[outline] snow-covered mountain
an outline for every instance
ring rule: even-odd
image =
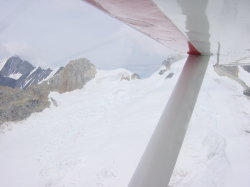
[[[9,187],[40,187],[48,186],[57,187],[61,186],[72,187],[126,187],[134,171],[150,137],[157,123],[182,69],[185,60],[181,60],[169,66],[163,66],[158,72],[147,78],[128,81],[120,79],[125,75],[132,75],[129,71],[121,69],[110,71],[98,70],[95,78],[86,84],[82,89],[62,94],[52,92],[49,97],[53,99],[55,104],[40,113],[34,113],[26,120],[15,123],[4,123],[0,128],[0,186]],[[246,88],[228,72],[219,74],[224,68],[210,64],[208,68],[194,112],[170,183],[170,187],[250,187],[250,111],[249,98],[241,92]],[[237,74],[239,79],[249,86],[249,74],[240,67]]]
[[[40,67],[35,67],[30,63],[27,61],[21,59],[20,57],[16,56],[12,56],[6,60],[2,60],[0,63],[0,86],[8,86],[8,87],[25,89],[33,85],[38,84],[43,81],[51,77],[57,73],[58,73],[58,69],[54,71],[49,68],[47,69],[43,69]]]
[[[23,120],[30,116],[34,112],[42,112],[45,108],[50,106],[50,102],[48,96],[51,91],[56,91],[60,93],[63,93],[75,90],[76,89],[81,89],[87,82],[95,77],[96,70],[95,66],[87,59],[82,58],[70,61],[64,68],[60,68],[60,71],[55,74],[51,73],[54,76],[48,76],[44,79],[38,79],[41,78],[43,74],[35,73],[36,71],[27,77],[33,76],[33,79],[27,79],[33,81],[25,86],[29,86],[24,89],[12,88],[9,86],[0,86],[0,126],[3,122],[12,121],[18,121]],[[21,62],[15,65],[19,68],[10,68],[13,66],[5,65],[9,62],[6,62],[3,69],[7,76],[10,72],[17,74],[16,72],[25,72],[28,68],[29,64]],[[7,71],[7,67],[9,67],[9,71]],[[25,83],[26,81],[24,78],[23,80]]]

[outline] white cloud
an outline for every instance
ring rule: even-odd
[[[6,48],[3,44],[0,44],[0,57],[6,57],[10,56],[10,55],[7,49]]]

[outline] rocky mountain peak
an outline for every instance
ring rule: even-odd
[[[62,93],[82,88],[85,83],[90,80],[94,78],[96,73],[96,69],[94,65],[90,63],[89,59],[81,58],[79,59],[73,60],[68,63],[59,73],[48,81],[49,86],[52,92],[53,91],[57,91],[60,93]]]
[[[38,84],[50,76],[53,71],[54,70],[48,69],[43,69],[40,67],[35,67],[29,62],[20,58],[20,57],[16,56],[12,56],[5,62],[3,66],[1,66],[0,73],[0,86],[7,86],[13,88],[27,89],[29,87],[33,85]]]
[[[21,58],[17,56],[13,56],[9,58],[3,67],[0,72],[2,76],[8,76],[12,74],[16,74],[18,73],[24,75],[28,74],[31,70],[32,71],[35,67],[27,61],[21,59]]]

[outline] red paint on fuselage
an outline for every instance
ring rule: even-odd
[[[191,42],[188,42],[189,50],[187,53],[187,54],[192,55],[196,55],[200,56],[201,54],[193,45]]]

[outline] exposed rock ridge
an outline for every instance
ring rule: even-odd
[[[214,71],[220,76],[224,76],[230,78],[232,80],[233,80],[242,86],[244,90],[243,89],[243,94],[249,97],[250,95],[250,88],[239,76],[239,67],[237,65],[233,66],[221,65],[218,63],[217,63],[212,67],[214,67]],[[245,70],[247,71],[248,70],[244,69]]]
[[[17,56],[13,56],[8,59],[0,71],[0,86],[7,86],[13,88],[17,88],[26,89],[31,86],[39,83],[47,78],[53,71],[50,69],[43,69],[40,67],[35,67],[27,61],[23,60],[19,57]]]
[[[120,80],[125,80],[129,81],[138,79],[142,79],[141,78],[138,74],[134,73],[130,74],[132,73],[128,74],[130,73],[125,73],[123,74],[122,75],[122,76]]]
[[[68,92],[76,89],[80,89],[90,80],[94,78],[96,73],[96,69],[94,65],[90,63],[91,62],[87,59],[83,58],[75,60],[69,62],[59,73],[52,78],[50,79],[45,83],[49,85],[49,90],[52,91],[56,91],[60,93]]]
[[[7,121],[17,121],[22,120],[26,118],[32,114],[30,113],[36,112],[40,112],[44,110],[45,108],[50,106],[50,102],[48,100],[48,96],[49,92],[45,89],[46,90],[38,89],[34,89],[36,88],[24,90],[19,89],[15,89],[8,87],[0,87],[0,124]]]
[[[162,62],[162,65],[158,73],[160,75],[164,75],[166,72],[171,70],[171,65],[177,61],[178,61],[184,57],[180,55],[175,55],[177,56],[170,56],[165,60]],[[174,75],[174,73],[173,72],[169,72],[167,76],[166,75],[165,79],[169,79],[173,77]]]

